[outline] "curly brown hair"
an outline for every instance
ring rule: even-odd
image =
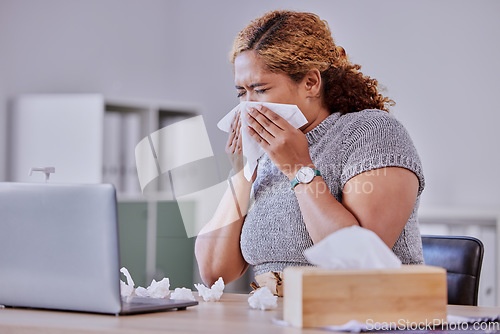
[[[258,53],[271,72],[288,74],[294,81],[299,82],[311,69],[316,68],[320,71],[323,84],[323,101],[330,112],[339,112],[343,114],[368,109],[378,109],[388,111],[395,102],[379,93],[377,80],[363,74],[360,70],[361,66],[350,62],[345,53],[344,49],[335,45],[327,22],[320,19],[318,15],[311,13],[288,11],[272,11],[254,20],[239,33],[234,42],[230,56],[230,60],[233,65],[236,57],[243,51],[252,50]]]

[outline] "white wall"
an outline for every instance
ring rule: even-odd
[[[387,89],[387,94],[398,102],[393,112],[408,128],[422,157],[427,183],[421,207],[437,206],[500,207],[500,178],[496,172],[500,163],[497,125],[500,120],[495,97],[498,93],[500,68],[498,61],[500,22],[497,18],[500,8],[500,1],[324,1],[274,0],[234,1],[88,0],[84,1],[62,0],[31,1],[27,0],[1,0],[0,8],[0,125],[5,126],[5,100],[20,93],[98,92],[108,96],[145,98],[193,102],[202,105],[214,151],[222,151],[225,139],[214,125],[237,102],[228,55],[234,35],[251,19],[271,9],[295,9],[315,12],[328,21],[338,44],[343,46],[352,60],[362,65],[365,73],[376,77]],[[5,156],[4,128],[0,130],[0,155]],[[3,162],[0,166],[0,179],[4,176],[5,170]]]

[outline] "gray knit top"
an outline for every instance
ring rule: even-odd
[[[361,173],[379,168],[393,166],[405,168],[415,173],[419,180],[419,187],[417,201],[409,219],[392,250],[399,257],[403,264],[423,264],[423,258],[420,233],[418,225],[417,212],[421,193],[424,187],[424,178],[420,160],[411,138],[400,122],[386,112],[378,110],[365,110],[346,114],[333,113],[316,127],[306,134],[311,158],[317,169],[319,169],[333,196],[340,202],[342,201],[342,190],[349,179]],[[254,267],[255,276],[270,271],[281,271],[287,266],[310,265],[302,252],[313,245],[304,222],[295,193],[291,188],[288,178],[280,172],[268,156],[264,154],[259,160],[256,179],[253,185],[250,207],[242,228],[240,243],[242,253],[245,260]]]

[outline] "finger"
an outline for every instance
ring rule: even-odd
[[[239,119],[237,126],[235,134],[234,142],[235,152],[237,153],[241,153],[242,149],[242,145],[241,130],[241,122]]]
[[[227,142],[226,143],[226,148],[230,148],[231,147],[233,142],[239,137],[240,125],[240,115],[239,111],[237,111],[234,116],[233,120],[232,120],[230,129]]]
[[[284,130],[291,127],[290,123],[289,123],[282,117],[270,109],[264,106],[260,106],[260,111],[258,107],[257,106],[257,111],[267,119],[275,125],[282,130]]]
[[[249,126],[260,136],[268,142],[272,141],[272,139],[276,137],[281,129],[277,128],[277,126],[264,116],[255,109],[249,111],[247,115],[247,121]]]
[[[238,121],[238,116],[237,111],[234,115],[233,119],[232,119],[229,131],[228,138],[228,143],[232,141],[232,138],[234,138],[235,129]]]
[[[226,152],[228,153],[232,153],[234,150],[234,144],[233,144],[235,141],[235,134],[232,132],[231,132],[228,137],[228,139],[226,143]]]
[[[226,143],[226,147],[229,147],[233,141],[235,136],[235,134],[233,130],[232,132],[232,128],[229,133],[228,138]]]
[[[251,138],[254,140],[262,147],[266,150],[270,145],[269,142],[258,133],[250,126],[247,126],[246,129]]]
[[[241,152],[241,145],[238,144],[240,140],[239,139],[235,137],[231,142],[228,146],[227,152],[233,154],[237,154]]]

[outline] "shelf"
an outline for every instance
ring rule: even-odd
[[[187,237],[177,203],[172,196],[169,173],[160,174],[156,164],[150,167],[158,171],[156,180],[148,184],[148,197],[143,193],[139,183],[136,162],[136,145],[146,137],[151,145],[151,133],[182,120],[197,116],[199,108],[190,104],[180,103],[125,99],[105,98],[104,129],[103,180],[114,184],[118,191],[118,198],[121,215],[120,220],[120,230],[124,237],[129,239],[123,243],[134,245],[135,253],[126,245],[122,255],[124,263],[137,272],[134,276],[147,287],[153,278],[158,280],[168,276],[172,285],[192,286],[194,262],[194,239]],[[175,235],[165,235],[165,230],[171,231],[176,230]],[[138,210],[145,213],[139,217],[134,217]],[[129,234],[136,234],[140,241],[136,240]]]
[[[136,100],[126,99],[107,98],[104,105],[103,150],[103,182],[114,184],[121,198],[133,197],[142,194],[137,174],[135,150],[137,144],[143,139],[158,130],[182,120],[198,115],[196,107],[181,103]],[[158,188],[153,191],[161,191],[170,188],[164,183],[158,183]]]

